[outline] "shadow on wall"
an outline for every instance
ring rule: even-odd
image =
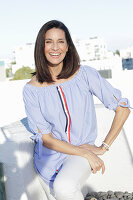
[[[30,134],[28,125],[26,117],[25,118],[20,121],[13,123],[10,125],[1,128],[1,132],[0,134],[2,137],[0,141],[4,141],[0,146],[0,162],[3,163],[3,167],[5,179],[6,196],[6,200],[11,200],[9,199],[18,200],[36,200],[38,199],[47,200],[47,198],[41,186],[36,173],[33,167],[33,157],[34,143],[29,139],[31,132]]]

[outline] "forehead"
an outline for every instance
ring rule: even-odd
[[[56,38],[54,39],[60,38],[61,39],[65,39],[65,33],[62,29],[56,28],[51,28],[53,29],[49,29],[45,34],[45,39],[49,39],[47,38],[52,39],[53,39]]]

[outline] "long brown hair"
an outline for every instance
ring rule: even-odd
[[[63,30],[65,33],[66,40],[68,45],[68,50],[65,57],[63,61],[63,67],[60,73],[57,77],[57,79],[66,79],[73,75],[78,69],[80,64],[80,59],[76,49],[74,45],[68,29],[62,22],[55,20],[53,20],[48,22],[43,25],[39,32],[36,40],[34,53],[35,63],[35,71],[32,75],[36,75],[37,81],[41,83],[45,82],[50,83],[54,83],[55,81],[53,80],[48,67],[46,58],[44,53],[45,43],[45,35],[47,31],[53,28],[57,28]]]

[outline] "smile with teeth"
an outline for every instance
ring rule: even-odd
[[[59,57],[61,54],[62,53],[49,53],[49,55],[55,58]]]

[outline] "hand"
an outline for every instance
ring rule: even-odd
[[[80,148],[86,149],[91,151],[95,154],[98,155],[102,155],[107,151],[103,145],[102,145],[98,147],[95,145],[85,144],[79,145]]]
[[[92,169],[92,173],[94,173],[94,174],[101,169],[102,169],[102,175],[105,171],[105,166],[103,160],[102,160],[95,154],[91,151],[87,149],[79,147],[78,148],[80,152],[80,155],[87,159]]]

